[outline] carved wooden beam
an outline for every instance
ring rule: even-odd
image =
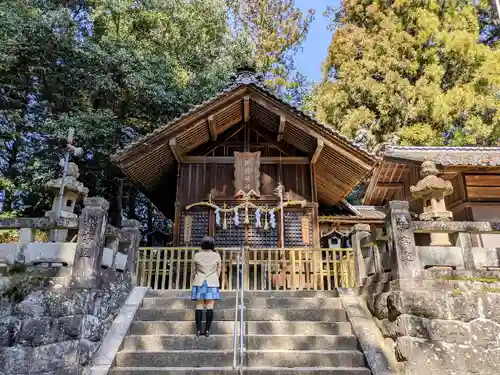
[[[249,120],[250,116],[250,98],[249,96],[245,96],[244,99],[244,109],[243,107],[244,113],[244,121],[246,124]]]
[[[236,158],[232,157],[223,157],[201,156],[184,156],[183,159],[183,163],[208,164],[234,164]],[[307,165],[310,163],[307,157],[281,157],[259,157],[260,164],[292,164]]]
[[[182,163],[183,161],[183,159],[181,151],[176,141],[176,138],[173,138],[169,140],[169,145],[174,156],[178,163]]]
[[[283,134],[285,129],[286,117],[282,115],[281,117],[280,115],[280,122],[278,131],[277,142],[281,142],[283,138]]]
[[[315,151],[311,159],[311,164],[315,164],[319,158],[320,155],[324,146],[324,142],[320,139],[317,139],[317,146]]]
[[[213,114],[212,115],[208,117],[207,122],[208,120],[209,129],[211,136],[212,141],[216,141],[217,139],[217,135],[215,123]]]

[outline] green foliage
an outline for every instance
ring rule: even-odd
[[[110,164],[110,155],[139,135],[149,132],[215,93],[234,70],[233,50],[237,48],[229,34],[226,4],[221,0],[170,1],[156,0],[132,1],[93,0],[85,3],[29,0],[9,0],[0,3],[0,87],[0,134],[3,141],[0,147],[0,172],[3,177],[0,182],[7,191],[6,211],[17,210],[22,214],[39,215],[50,206],[51,198],[39,192],[44,182],[58,175],[61,150],[56,147],[58,138],[65,136],[70,126],[76,129],[75,142],[87,152],[78,161],[82,182],[90,188],[90,194],[103,196],[111,202],[110,219],[115,225],[121,221],[124,196],[133,189]]]
[[[19,237],[19,231],[14,229],[2,229],[4,230],[0,230],[0,243],[14,243],[18,241]],[[10,212],[6,212],[0,213],[0,220],[14,219],[14,218],[18,217],[17,213],[14,211]]]
[[[446,3],[436,1],[402,0],[394,2],[352,0],[343,2],[342,10],[330,13],[336,29],[324,65],[325,80],[317,87],[310,105],[317,110],[318,118],[353,138],[362,131],[367,132],[369,148],[395,137],[404,145],[476,145],[491,146],[500,145],[500,51],[497,46],[480,43],[481,27],[477,8],[467,0],[462,0]]]
[[[303,79],[287,79],[291,66],[288,59],[304,40],[312,15],[304,17],[289,0],[263,2],[230,5],[242,16],[238,20],[242,26],[235,34],[230,27],[228,6],[224,0],[89,0],[85,2],[49,0],[4,0],[0,4],[0,144],[0,188],[7,190],[6,211],[16,215],[39,216],[50,207],[52,197],[41,192],[42,184],[60,173],[59,162],[63,155],[58,145],[71,126],[75,129],[75,142],[86,151],[76,162],[80,169],[80,179],[90,190],[89,194],[102,196],[110,202],[110,222],[118,225],[124,216],[142,219],[146,228],[158,223],[168,227],[164,218],[148,205],[146,199],[110,164],[110,156],[135,138],[157,128],[216,93],[236,69],[252,59],[252,51],[256,52],[261,71],[270,72],[286,90],[291,101],[298,101],[303,94]],[[4,240],[15,240],[15,236],[8,235]],[[257,37],[259,42],[255,44],[251,37]]]
[[[314,18],[315,10],[310,8],[305,15],[295,4],[295,0],[227,0],[229,7],[233,12],[236,30],[240,39],[249,45],[252,59],[258,71],[266,73],[266,82],[268,86],[284,95],[286,99],[296,104],[300,104],[307,91],[308,85],[303,76],[294,72],[293,58],[306,38],[310,25]]]

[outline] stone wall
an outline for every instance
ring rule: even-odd
[[[5,300],[0,309],[0,374],[45,374],[49,375],[78,374],[89,362],[130,291],[130,279],[126,274],[122,273],[103,283],[101,288],[97,289],[47,288],[43,286],[29,293],[23,301],[18,303],[10,303]]]
[[[403,374],[412,375],[438,372],[442,374],[458,375],[475,374],[498,374],[498,365],[500,358],[500,278],[494,275],[461,275],[456,273],[452,275],[448,272],[440,272],[435,275],[429,275],[429,279],[415,283],[408,282],[400,291],[402,285],[393,285],[392,291],[380,293],[368,299],[368,304],[376,322],[388,343],[395,351],[398,360],[403,363]],[[451,277],[470,281],[459,280],[455,281],[444,280]],[[487,283],[480,281],[485,279],[492,280]]]
[[[500,223],[474,222],[412,221],[407,202],[389,202],[386,227],[384,232],[370,233],[370,227],[359,225],[354,228],[353,245],[355,257],[358,292],[365,297],[367,305],[383,335],[387,346],[393,349],[399,361],[401,373],[408,375],[426,374],[455,375],[491,375],[499,373],[498,366],[500,359],[500,256],[491,256],[495,249],[473,247],[470,239],[474,234],[500,232]],[[445,246],[416,246],[415,236],[426,233],[453,234],[456,243]]]
[[[21,230],[19,244],[3,245],[4,253],[0,253],[0,274],[2,299],[0,303],[0,375],[20,374],[71,375],[80,374],[91,359],[127,297],[135,280],[134,259],[140,236],[138,222],[126,221],[122,229],[110,227],[107,223],[108,202],[101,198],[90,198],[85,200],[85,207],[77,223],[78,234],[76,244],[56,243],[35,244],[31,233],[37,228],[65,230],[64,222],[45,219],[23,220],[22,225],[30,224],[28,228],[18,228],[19,222],[0,222],[0,227],[7,228],[15,227]]]

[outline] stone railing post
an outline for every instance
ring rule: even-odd
[[[133,286],[137,286],[137,279],[135,263],[138,251],[140,240],[141,232],[140,234],[141,224],[138,220],[129,219],[122,221],[122,231],[128,233],[130,237],[130,242],[124,251],[127,253],[127,269],[129,273],[131,282]]]
[[[72,287],[79,288],[94,288],[99,286],[99,277],[102,254],[105,240],[109,203],[104,198],[96,197],[92,197],[84,200],[85,207],[82,211],[79,222],[78,237],[73,268]]]
[[[475,270],[475,264],[473,255],[472,250],[472,237],[471,233],[458,233],[457,243],[461,248],[463,257],[464,267],[465,270]]]
[[[414,234],[412,228],[411,221],[411,215],[409,209],[409,202],[405,201],[390,201],[387,206],[387,212],[386,221],[389,237],[388,243],[394,277],[397,279],[405,279],[417,277],[420,272],[420,260],[419,255],[416,249]]]
[[[381,249],[385,245],[385,241],[380,239],[382,235],[383,229],[378,227],[374,232],[371,233],[371,239],[373,243],[372,250],[372,256],[374,260],[375,273],[378,275],[382,275],[384,272],[383,263],[382,265]]]
[[[363,240],[370,237],[370,226],[367,224],[357,224],[353,227],[351,240],[353,249],[354,259],[355,274],[356,286],[360,287],[362,286],[367,275],[366,271],[364,255],[363,250],[361,246]]]
[[[19,245],[15,261],[17,262],[24,263],[25,259],[24,253],[25,254],[26,249],[29,244],[35,241],[35,236],[36,230],[33,228],[21,228],[19,231],[19,239],[18,243]]]

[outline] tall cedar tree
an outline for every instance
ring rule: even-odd
[[[227,0],[229,8],[232,12],[233,26],[239,39],[246,41],[250,48],[251,63],[261,72],[265,74],[267,84],[270,88],[283,95],[286,99],[294,104],[299,105],[304,97],[308,93],[306,78],[297,71],[294,65],[294,57],[305,40],[315,13],[314,9],[310,9],[304,14],[295,4],[295,0]]]
[[[336,27],[324,66],[325,80],[316,88],[312,101],[319,119],[351,137],[363,135],[369,149],[383,141],[398,141],[404,145],[478,145],[489,146],[500,145],[500,51],[497,45],[482,43],[481,30],[477,9],[471,1],[463,0],[444,1],[440,0],[400,0],[394,1],[344,0],[342,10],[334,13],[334,23]]]

